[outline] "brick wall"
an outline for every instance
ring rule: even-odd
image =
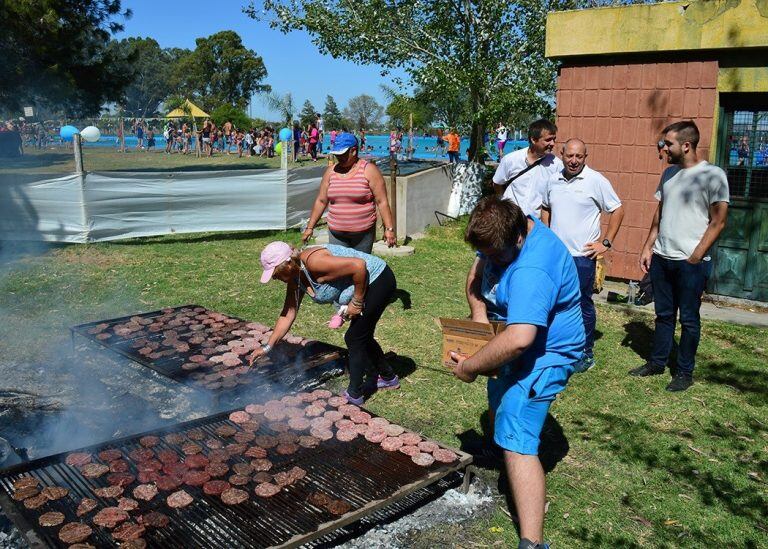
[[[650,225],[657,203],[653,196],[666,162],[659,160],[656,145],[662,128],[671,122],[682,119],[694,119],[701,132],[699,151],[700,158],[707,159],[714,125],[718,66],[716,61],[693,61],[674,63],[637,63],[617,65],[563,66],[558,81],[557,110],[558,140],[562,142],[571,137],[580,137],[588,146],[588,165],[604,174],[612,183],[625,207],[625,217],[612,251],[606,255],[609,276],[636,280],[642,276],[638,266],[638,256]]]

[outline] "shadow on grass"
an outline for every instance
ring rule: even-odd
[[[625,335],[621,343],[622,346],[631,348],[641,359],[647,359],[651,353],[653,341],[653,330],[644,322],[637,320],[633,320],[623,325]]]
[[[410,357],[398,355],[391,351],[386,353],[385,354],[385,359],[391,366],[399,378],[403,379],[415,371],[417,367],[415,361]]]
[[[401,301],[403,310],[408,310],[412,308],[412,301],[410,292],[399,288],[395,290],[395,291],[391,300],[389,304],[397,303],[397,301]]]
[[[742,367],[730,362],[710,362],[697,369],[700,379],[713,383],[727,386],[738,390],[751,405],[762,407],[768,403],[768,370]]]

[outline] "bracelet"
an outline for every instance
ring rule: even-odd
[[[264,354],[267,354],[272,350],[272,346],[268,344],[262,344],[261,347],[264,352]]]
[[[384,228],[385,232],[394,232],[394,228],[390,227],[386,227]]]
[[[361,309],[365,308],[364,307],[364,301],[362,300],[358,300],[354,298],[353,297],[350,301],[351,304]]]
[[[314,228],[314,226],[310,227],[311,226],[308,226],[304,229],[307,230],[313,230]]]

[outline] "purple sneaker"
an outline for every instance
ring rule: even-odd
[[[399,389],[400,387],[399,379],[396,374],[391,380],[385,380],[383,377],[379,376],[377,380],[377,389]]]
[[[363,396],[361,396],[357,398],[355,398],[348,394],[349,393],[345,390],[342,394],[343,397],[346,398],[348,403],[353,404],[359,406],[363,405],[365,400]]]

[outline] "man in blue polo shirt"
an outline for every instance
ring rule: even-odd
[[[504,450],[506,468],[520,523],[520,548],[530,549],[548,546],[543,541],[543,521],[546,496],[544,472],[538,457],[541,430],[552,402],[564,388],[584,350],[585,336],[580,304],[579,280],[574,263],[566,247],[552,231],[534,217],[526,216],[516,204],[496,197],[488,197],[480,201],[470,217],[465,240],[491,262],[508,265],[497,286],[496,304],[506,311],[506,328],[471,357],[453,354],[453,375],[470,384],[480,375],[489,375],[489,407],[495,411],[494,442]]]

